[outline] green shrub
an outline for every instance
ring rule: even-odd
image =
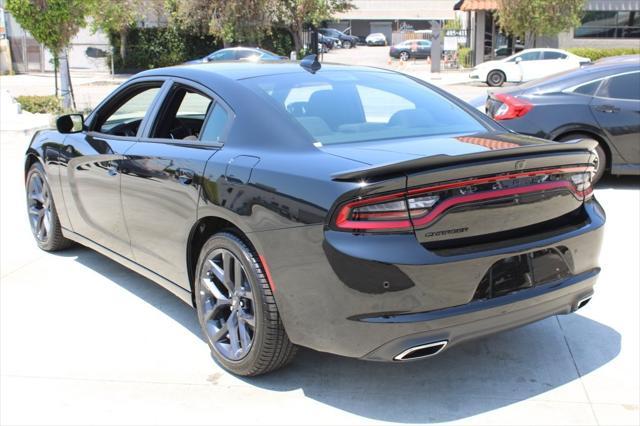
[[[16,99],[21,106],[23,110],[33,113],[39,113],[60,114],[64,111],[61,105],[60,99],[52,95],[50,96],[18,96]]]
[[[466,68],[470,68],[471,66],[471,55],[472,49],[470,48],[463,47],[458,49],[458,62],[460,66]]]
[[[205,56],[221,47],[220,43],[215,37],[207,35],[202,36],[179,30],[171,27],[165,28],[152,27],[154,28],[135,28],[130,31],[127,38],[126,59],[125,63],[120,56],[120,37],[116,34],[110,34],[111,42],[114,48],[114,66],[117,72],[134,71],[175,65],[193,59]]]
[[[636,54],[640,54],[640,48],[573,48],[566,49],[574,54],[578,56],[589,58],[592,62],[602,58],[606,57],[626,55]]]

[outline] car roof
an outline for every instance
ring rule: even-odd
[[[221,77],[232,80],[239,80],[264,76],[286,74],[304,73],[308,72],[299,65],[299,62],[286,61],[278,62],[259,62],[221,61],[214,63],[184,65],[148,70],[137,74],[134,78],[140,77],[161,76],[171,76],[180,77],[197,81],[208,78],[206,76],[214,76]],[[322,69],[317,73],[321,74],[324,71],[344,71],[351,72],[362,71],[386,73],[393,73],[393,71],[370,67],[343,65],[322,63]]]
[[[616,62],[592,63],[573,70],[566,71],[538,80],[534,80],[530,82],[505,90],[505,92],[535,93],[549,93],[556,92],[594,80],[604,78],[613,75],[638,70],[638,62],[622,61]]]

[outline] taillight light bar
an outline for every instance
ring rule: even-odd
[[[354,231],[410,231],[415,226],[424,226],[433,221],[451,207],[455,205],[516,195],[564,188],[572,192],[577,199],[582,201],[592,196],[591,179],[593,167],[568,167],[509,173],[501,175],[470,179],[433,185],[426,187],[407,190],[395,193],[359,199],[344,204],[339,208],[333,224],[339,229]],[[511,181],[525,178],[537,178],[537,180],[524,185],[507,188],[500,188],[501,181]],[[498,188],[476,192],[471,188],[494,183]],[[552,176],[563,175],[573,173],[568,179],[558,180],[547,180]],[[460,194],[447,198],[442,196],[448,191],[458,189]]]
[[[492,117],[496,120],[506,120],[521,117],[525,115],[533,108],[533,104],[524,99],[516,97],[512,95],[499,93],[494,95],[493,96],[503,103],[496,111]]]

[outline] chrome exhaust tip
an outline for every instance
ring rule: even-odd
[[[575,311],[579,310],[580,309],[589,303],[593,296],[594,295],[590,295],[590,296],[584,298],[578,301],[577,305],[576,303],[576,307]]]
[[[415,346],[408,349],[395,356],[394,359],[396,361],[401,361],[419,359],[430,357],[435,355],[441,352],[449,342],[447,340],[443,340],[422,345]]]

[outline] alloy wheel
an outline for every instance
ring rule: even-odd
[[[406,52],[401,52],[399,56],[401,61],[407,61],[409,58],[409,54]]]
[[[37,240],[41,242],[46,242],[51,232],[52,217],[51,198],[48,186],[43,177],[38,173],[33,173],[30,177],[27,188],[27,201],[29,218],[32,231]]]
[[[200,320],[211,344],[223,357],[232,361],[237,361],[245,357],[251,349],[255,335],[256,325],[254,303],[254,295],[248,280],[247,274],[241,262],[231,251],[221,248],[212,251],[208,257],[200,276],[201,282],[199,312]]]

